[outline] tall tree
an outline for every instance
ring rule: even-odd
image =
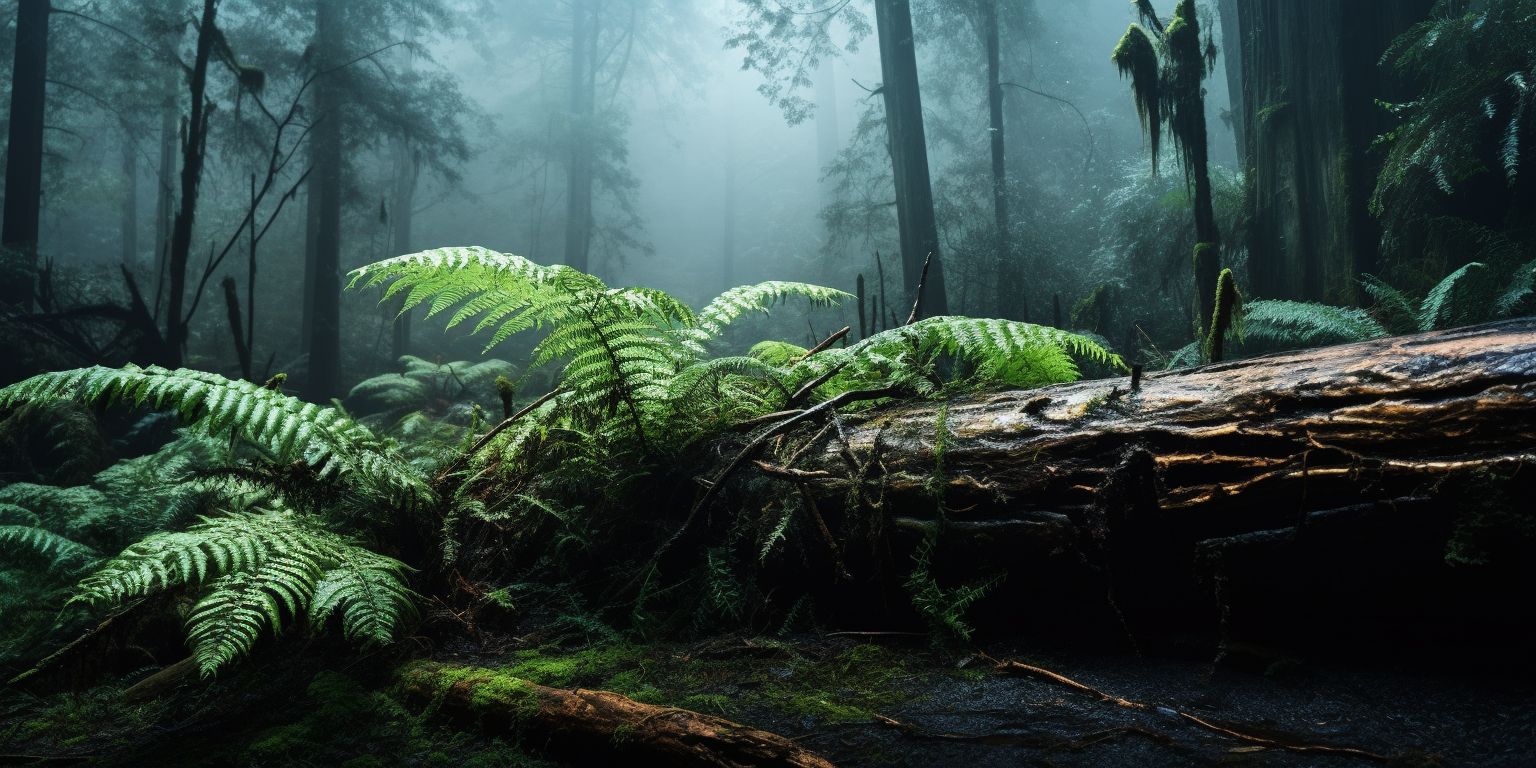
[[[881,87],[885,108],[889,146],[896,192],[897,214],[901,245],[904,284],[907,294],[915,299],[921,317],[947,314],[948,310],[930,177],[909,0],[886,0],[876,3],[876,24],[880,46],[883,82]]]
[[[311,145],[316,185],[310,192],[316,199],[315,251],[313,272],[312,313],[308,376],[304,392],[307,400],[324,403],[345,393],[341,391],[340,291],[341,287],[341,226],[343,89],[337,81],[343,60],[343,26],[345,22],[346,0],[316,0],[316,24],[315,39],[319,72],[315,85],[316,122],[312,132]]]
[[[0,303],[30,311],[34,286],[41,205],[44,120],[46,97],[49,16],[51,12],[49,0],[20,0],[17,8],[15,52],[12,82],[3,219],[0,230],[0,247],[5,249],[5,260],[11,263],[10,274],[0,276]]]
[[[1155,45],[1141,24],[1132,24],[1113,51],[1113,59],[1122,75],[1130,78],[1137,111],[1149,140],[1153,171],[1157,171],[1164,127],[1172,139],[1184,171],[1194,190],[1193,207],[1197,242],[1193,251],[1199,336],[1203,338],[1212,317],[1220,268],[1220,236],[1216,225],[1208,163],[1208,145],[1202,81],[1213,71],[1217,50],[1209,35],[1202,40],[1199,20],[1193,0],[1178,0],[1172,18],[1165,27],[1148,0],[1138,0],[1136,5],[1142,21],[1150,26],[1159,43]]]
[[[205,157],[210,110],[206,94],[209,64],[216,32],[217,0],[204,0],[194,62],[190,73],[189,88],[191,104],[183,146],[183,157],[180,180],[181,196],[173,224],[168,262],[168,284],[166,351],[168,362],[172,367],[180,365],[188,331],[184,311],[186,296],[186,281],[197,202]]]
[[[1434,0],[1327,0],[1301,4],[1279,0],[1236,0],[1242,50],[1244,154],[1252,173],[1249,267],[1254,292],[1267,298],[1352,303],[1363,299],[1356,280],[1360,272],[1377,273],[1383,230],[1367,209],[1384,154],[1376,149],[1377,138],[1394,132],[1397,119],[1378,103],[1413,101],[1413,85],[1379,63],[1395,37],[1427,17]],[[1338,84],[1327,88],[1314,87],[1319,82]]]
[[[419,180],[422,162],[420,150],[411,146],[408,138],[399,138],[396,143],[394,162],[394,186],[392,203],[393,249],[397,254],[408,254],[414,251],[412,233],[415,195]],[[410,353],[411,325],[411,312],[397,309],[392,328],[392,354],[396,359]],[[405,297],[401,297],[402,305]]]

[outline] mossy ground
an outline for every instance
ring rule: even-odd
[[[121,695],[133,678],[108,682],[81,694],[63,693],[27,700],[12,697],[0,714],[0,753],[78,757],[84,765],[140,764],[261,766],[336,765],[359,768],[388,765],[497,767],[553,765],[518,744],[518,733],[488,732],[437,716],[434,707],[408,703],[386,665],[330,655],[292,669],[269,669],[259,663],[217,682],[191,685],[166,700],[130,705]],[[874,722],[876,713],[923,699],[922,691],[938,678],[968,679],[978,673],[954,669],[931,654],[922,638],[882,646],[840,638],[765,639],[729,636],[694,644],[613,642],[574,650],[550,646],[484,655],[440,654],[438,673],[489,678],[488,692],[507,693],[495,681],[518,687],[523,680],[553,687],[611,690],[642,702],[709,713],[772,730]]]

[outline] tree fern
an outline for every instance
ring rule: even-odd
[[[279,508],[249,512],[232,511],[221,517],[207,519],[186,531],[155,534],[128,548],[78,585],[76,600],[94,605],[115,604],[180,584],[202,587],[198,601],[186,617],[187,633],[204,676],[248,653],[266,626],[279,631],[284,617],[303,618],[318,626],[332,613],[340,612],[347,637],[365,642],[388,642],[402,620],[413,613],[412,594],[404,584],[405,564],[365,550],[292,511]]]

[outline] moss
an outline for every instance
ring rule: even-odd
[[[1086,297],[1076,302],[1069,315],[1069,323],[1072,328],[1098,333],[1108,311],[1108,305],[1110,290],[1106,284],[1100,284]]]
[[[1219,274],[1212,318],[1210,319],[1209,331],[1203,345],[1204,355],[1209,362],[1219,362],[1223,355],[1222,345],[1223,339],[1230,335],[1241,336],[1242,304],[1242,297],[1237,287],[1231,269],[1225,269]],[[1200,246],[1211,246],[1203,242],[1197,246],[1196,260],[1201,259]]]
[[[1261,108],[1257,114],[1259,125],[1267,127],[1272,119],[1284,114],[1287,109],[1291,106],[1291,102],[1287,101],[1269,105]]]

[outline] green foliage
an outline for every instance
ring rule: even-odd
[[[1536,34],[1536,1],[1517,0],[1472,5],[1463,0],[1441,0],[1430,17],[1398,38],[1384,56],[1406,80],[1420,85],[1419,95],[1409,103],[1382,105],[1400,119],[1399,125],[1377,142],[1388,149],[1370,204],[1385,226],[1383,244],[1396,263],[1393,273],[1401,283],[1418,274],[1439,274],[1468,262],[1483,262],[1499,273],[1529,259],[1532,231],[1530,186],[1516,183],[1529,163],[1535,120],[1536,59],[1529,43]],[[1526,255],[1509,258],[1511,247]]]
[[[489,396],[495,389],[495,382],[515,375],[515,367],[503,360],[491,359],[479,362],[461,361],[438,363],[406,354],[399,359],[403,372],[380,375],[365,380],[353,387],[344,402],[350,413],[362,415],[391,411],[414,411],[427,407],[432,401],[469,399],[490,402]]]
[[[910,594],[913,606],[929,627],[935,646],[949,646],[962,645],[968,642],[973,631],[962,619],[967,610],[990,590],[1004,581],[1007,575],[1001,573],[948,590],[941,588],[930,572],[932,554],[937,544],[938,532],[936,527],[924,538],[913,556],[914,566],[905,584]]]
[[[117,370],[102,368],[44,374],[0,390],[0,407],[24,401],[72,398],[153,406],[181,414],[188,436],[156,456],[122,462],[98,475],[95,486],[65,489],[19,485],[0,490],[4,501],[28,509],[41,520],[68,521],[52,531],[76,542],[102,541],[94,551],[119,553],[82,581],[72,603],[109,606],[183,584],[195,590],[197,601],[185,618],[189,639],[204,675],[245,655],[267,625],[280,632],[284,616],[303,620],[317,628],[336,613],[346,637],[366,643],[386,642],[413,608],[404,565],[359,546],[342,533],[359,519],[381,524],[436,497],[425,476],[386,441],[337,409],[306,404],[273,390],[199,371],[129,367]],[[81,551],[41,534],[16,532],[6,539],[46,548],[58,558]],[[224,509],[181,531],[192,497],[203,510]],[[196,468],[195,478],[173,476]]]
[[[303,461],[320,479],[343,483],[360,483],[398,503],[413,503],[429,499],[432,493],[425,480],[392,450],[392,446],[335,408],[306,403],[247,381],[232,381],[216,374],[187,369],[141,368],[131,364],[120,369],[96,367],[40,375],[0,390],[0,408],[24,401],[64,398],[126,403],[176,411],[190,429],[200,434],[238,438],[266,453],[275,465]]]
[[[1311,303],[1272,300],[1248,302],[1243,310],[1246,336],[1281,346],[1304,347],[1350,342],[1441,329],[1517,316],[1528,308],[1536,260],[1519,268],[1503,282],[1496,279],[1486,265],[1474,262],[1463,266],[1442,279],[1420,300],[1376,277],[1364,274],[1360,284],[1376,303],[1368,310]]]
[[[304,618],[319,627],[331,613],[340,613],[346,637],[366,643],[388,643],[401,620],[414,612],[410,593],[403,582],[407,567],[397,561],[368,551],[317,525],[313,519],[279,508],[227,512],[223,517],[209,518],[185,531],[154,534],[128,548],[80,583],[75,600],[96,605],[112,605],[184,583],[202,588],[186,619],[187,631],[201,671],[205,676],[247,654],[266,625],[279,632],[284,616]]]

